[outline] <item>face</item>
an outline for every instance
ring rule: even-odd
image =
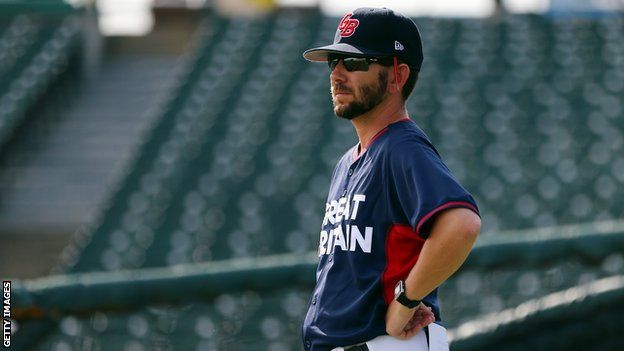
[[[361,115],[370,111],[382,102],[387,97],[388,72],[384,67],[378,64],[372,64],[368,67],[368,71],[357,71],[349,72],[341,61],[332,72],[330,76],[332,100],[335,114],[339,117],[351,120]]]

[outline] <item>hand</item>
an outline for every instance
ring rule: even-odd
[[[404,340],[409,339],[419,333],[423,328],[436,321],[431,308],[422,303],[414,309],[409,309],[398,302],[393,300],[389,306],[386,315],[386,330],[388,334],[396,338]]]

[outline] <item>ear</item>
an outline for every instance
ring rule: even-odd
[[[391,93],[401,93],[403,87],[407,81],[410,73],[410,68],[407,64],[401,63],[396,68],[392,66],[392,70],[391,89]]]

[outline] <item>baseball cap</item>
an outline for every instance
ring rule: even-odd
[[[422,44],[419,31],[415,23],[409,18],[388,8],[377,8],[363,7],[346,14],[340,21],[334,39],[333,44],[309,49],[303,53],[304,58],[310,61],[327,61],[328,55],[332,53],[366,57],[395,57],[420,71],[423,59]]]

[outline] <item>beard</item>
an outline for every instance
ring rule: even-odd
[[[333,100],[334,112],[338,117],[351,120],[370,111],[382,102],[386,96],[386,90],[388,79],[388,73],[384,70],[379,73],[377,82],[367,85],[365,85],[359,88],[359,94],[360,98],[355,98],[355,93],[353,102],[342,105],[337,105],[337,101]],[[342,91],[349,91],[346,87],[339,83],[338,83],[333,90]]]

